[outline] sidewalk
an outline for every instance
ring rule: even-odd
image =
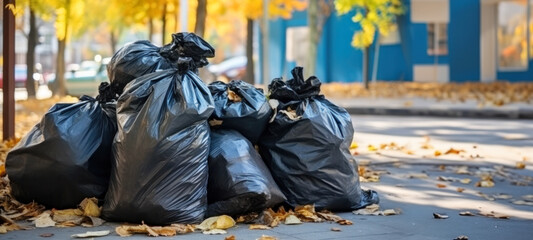
[[[512,103],[501,106],[482,106],[473,100],[469,100],[462,102],[444,100],[438,101],[434,99],[414,98],[370,98],[362,97],[360,98],[329,98],[330,101],[344,108],[351,114],[376,115],[422,116],[457,117],[482,118],[497,118],[520,119],[533,119],[533,104],[521,103]]]
[[[237,240],[255,240],[263,235],[274,236],[281,240],[316,240],[351,239],[379,240],[386,239],[427,240],[438,239],[451,240],[463,235],[473,239],[499,240],[503,239],[530,240],[533,235],[533,206],[516,203],[520,201],[533,204],[533,121],[525,121],[502,119],[476,119],[421,117],[354,115],[355,136],[354,140],[359,146],[353,150],[354,156],[367,173],[380,175],[378,182],[361,182],[362,187],[376,190],[380,195],[380,209],[399,209],[402,214],[391,216],[374,216],[356,215],[350,212],[338,213],[341,217],[352,221],[353,225],[342,226],[335,223],[306,223],[299,225],[281,225],[270,230],[248,230],[249,225],[240,224],[227,230],[226,235],[205,235],[199,232],[160,239],[206,239],[221,240],[233,234]],[[143,234],[124,238],[118,236],[113,229],[123,223],[107,223],[97,228],[44,228],[10,232],[0,235],[1,239],[71,239],[71,235],[88,231],[107,230],[111,232],[108,236],[94,239],[153,239]],[[494,183],[494,187],[479,187],[475,185],[485,173],[489,175]],[[434,219],[433,213],[447,215],[448,219]],[[518,162],[524,162],[525,168],[520,170],[514,165]],[[457,154],[445,154],[449,148],[457,149]],[[474,216],[462,216],[458,214],[468,210]],[[45,233],[55,234],[49,238],[39,237]],[[467,178],[472,182],[466,183],[458,181]],[[508,219],[495,218],[489,215],[507,217]],[[437,150],[443,153],[438,156],[433,155]],[[332,231],[331,228],[340,228],[340,232]]]

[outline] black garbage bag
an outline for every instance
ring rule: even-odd
[[[256,143],[264,130],[272,114],[272,111],[264,94],[261,89],[257,89],[252,85],[239,80],[233,80],[228,84],[218,81],[212,83],[208,86],[215,102],[215,110],[210,121],[210,125],[215,128],[233,129],[238,131],[253,143]]]
[[[172,35],[172,42],[162,47],[157,47],[147,40],[138,41],[125,45],[114,54],[107,66],[108,75],[113,88],[117,94],[121,94],[127,83],[136,78],[155,71],[173,68],[176,68],[180,58],[187,57],[192,58],[195,65],[198,69],[208,64],[207,57],[214,57],[214,49],[204,40],[193,33],[177,33]]]
[[[76,207],[84,198],[93,197],[103,199],[107,190],[111,163],[111,145],[117,130],[115,112],[116,102],[111,98],[106,98],[102,90],[109,90],[107,83],[103,84],[100,89],[99,101],[87,96],[81,97],[78,103],[61,103],[55,104],[18,144],[8,153],[6,160],[6,170],[10,180],[13,196],[18,200],[25,203],[35,201],[48,207],[62,209]]]
[[[148,224],[161,225],[172,223],[195,223],[203,220],[207,207],[208,158],[210,140],[207,120],[214,110],[213,101],[207,87],[192,70],[184,70],[193,63],[183,61],[179,68],[160,71],[137,78],[128,84],[119,98],[117,105],[118,132],[113,143],[113,161],[109,188],[105,200],[102,212],[104,219],[137,223],[143,221]]]
[[[285,82],[281,79],[274,79],[269,86],[270,100],[275,99],[279,101],[273,122],[269,124],[259,143],[261,153],[274,178],[287,198],[287,203],[292,206],[308,204],[315,204],[316,208],[337,211],[351,210],[361,208],[379,201],[377,193],[371,190],[365,191],[361,190],[356,164],[349,150],[354,131],[350,116],[345,110],[333,104],[320,95],[320,81],[314,76],[304,81],[301,67],[297,67],[291,71],[294,78]]]
[[[254,146],[242,135],[238,131],[227,129],[212,129],[211,134],[211,148],[209,154],[208,209],[207,216],[228,215],[234,216],[260,210],[280,204],[286,200]]]

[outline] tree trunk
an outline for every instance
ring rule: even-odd
[[[255,75],[254,70],[253,51],[253,47],[254,26],[254,20],[248,18],[247,21],[246,45],[246,56],[247,58],[246,73],[244,81],[248,83],[253,84],[255,83],[254,79]]]
[[[29,25],[30,27],[28,37],[26,59],[27,67],[27,71],[26,88],[29,100],[36,97],[36,84],[33,78],[35,63],[35,50],[37,43],[37,34],[36,19],[35,14],[33,10],[31,10],[31,4],[30,6],[30,20]]]
[[[166,19],[167,7],[167,3],[165,2],[163,6],[163,10],[161,18],[162,24],[162,41],[161,46],[165,45],[166,30],[166,26],[167,22]]]
[[[111,53],[112,51],[111,55],[114,55],[115,51],[116,53],[116,48],[118,37],[117,35],[116,37],[115,30],[113,29],[111,29],[110,33],[110,37]]]
[[[153,34],[154,30],[153,21],[152,17],[149,17],[148,22],[148,39],[151,43],[153,40]]]
[[[317,27],[318,21],[318,15],[319,1],[315,0],[316,1],[309,1],[308,10],[308,21],[309,37],[308,52],[308,56],[306,62],[306,68],[303,70],[309,75],[316,75],[316,69],[317,49],[319,37],[318,26]]]
[[[65,61],[64,57],[65,55],[66,39],[60,40],[58,38],[58,49],[56,61],[56,80],[55,84],[57,89],[56,94],[60,96],[65,96],[66,94],[66,82],[64,77],[65,75]]]
[[[363,54],[362,69],[362,78],[364,85],[365,89],[369,89],[368,69],[369,59],[369,47],[367,47],[362,50]]]
[[[197,8],[195,26],[195,30],[194,30],[196,34],[197,35],[203,38],[205,33],[206,16],[207,12],[207,0],[197,0],[198,3]]]

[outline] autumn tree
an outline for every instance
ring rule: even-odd
[[[362,50],[363,54],[362,76],[366,90],[369,82],[368,75],[369,48],[374,42],[377,33],[386,36],[394,29],[396,25],[397,16],[403,14],[405,10],[401,0],[334,0],[335,8],[339,15],[347,14],[353,10],[355,10],[355,14],[352,18],[352,21],[360,24],[361,30],[356,31],[353,36],[351,44],[354,47]]]
[[[321,37],[323,29],[325,22],[330,15],[332,10],[331,3],[333,2],[326,0],[315,0],[313,1],[309,1],[308,12],[308,20],[309,38],[308,55],[306,63],[306,68],[304,69],[308,75],[316,75],[316,67],[317,51],[320,37]]]
[[[17,28],[27,39],[26,65],[27,65],[26,79],[27,79],[25,87],[26,87],[28,98],[35,98],[36,94],[36,85],[33,79],[35,63],[35,50],[38,43],[38,29],[37,18],[49,19],[51,16],[49,13],[51,9],[44,0],[18,0],[14,3],[16,7],[13,10],[17,18],[19,18],[21,23]],[[27,33],[25,27],[25,15],[29,15],[27,20],[29,28]]]
[[[245,81],[254,84],[253,51],[253,38],[254,34],[253,29],[254,22],[262,18],[264,13],[263,1],[255,0],[232,0],[230,1],[216,2],[214,1],[208,2],[208,9],[213,9],[209,13],[209,18],[229,15],[232,16],[237,15],[244,21],[246,21],[246,54],[248,61],[247,61]],[[271,19],[280,17],[286,19],[292,17],[292,12],[297,11],[301,11],[307,7],[307,1],[303,0],[268,0],[268,10],[267,17]],[[211,4],[212,5],[217,7],[210,8]]]

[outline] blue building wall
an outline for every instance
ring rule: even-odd
[[[456,82],[473,81],[479,81],[480,77],[480,0],[450,0],[450,20],[448,30],[449,55],[450,59],[449,65],[450,67],[450,81]]]
[[[398,23],[400,38],[400,43],[380,46],[377,80],[412,81],[414,65],[422,65],[445,64],[449,65],[449,77],[451,82],[480,81],[480,5],[482,0],[450,0],[450,21],[448,25],[448,55],[436,56],[427,54],[428,35],[426,23],[411,23],[410,0],[404,0],[408,12],[398,18]],[[350,21],[354,13],[349,13],[342,16],[332,13],[325,24],[318,48],[316,76],[323,82],[362,82],[362,51],[354,48],[350,45],[354,31],[361,29],[359,25]],[[269,44],[269,52],[270,74],[268,81],[273,78],[282,76],[290,78],[290,70],[297,64],[286,61],[286,31],[288,27],[307,26],[307,11],[294,12],[292,19],[287,20],[279,19],[270,21]],[[533,80],[533,61],[529,60],[529,71],[497,71],[497,78],[501,80],[518,81]],[[370,47],[369,76],[371,78],[374,59],[375,45]]]

